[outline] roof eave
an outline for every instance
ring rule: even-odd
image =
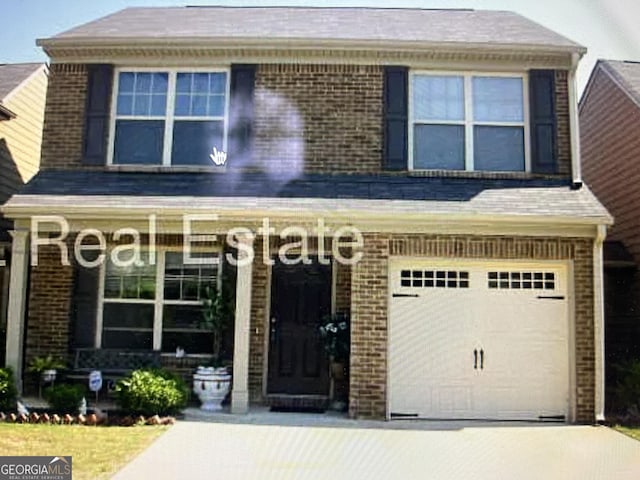
[[[159,37],[155,38],[145,37],[83,37],[61,38],[54,37],[36,40],[37,45],[42,47],[49,56],[54,57],[57,49],[79,49],[96,47],[121,49],[133,46],[137,48],[171,47],[180,48],[238,48],[267,49],[280,48],[284,50],[289,48],[350,50],[360,49],[404,51],[429,50],[460,51],[477,51],[503,53],[532,53],[566,55],[577,54],[584,55],[588,49],[579,45],[525,44],[455,42],[413,42],[381,39],[377,40],[328,39],[274,38],[230,37],[222,38],[200,37]]]

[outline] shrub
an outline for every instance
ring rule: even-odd
[[[185,382],[178,376],[164,370],[148,370],[144,369],[134,371],[127,377],[119,381],[116,385],[116,401],[120,409],[130,414],[151,415],[171,415],[177,413],[186,407],[188,391]]]
[[[8,367],[6,368],[0,368],[0,411],[12,411],[16,409],[17,391],[13,371]]]
[[[86,393],[84,386],[79,385],[61,384],[46,388],[43,395],[54,412],[59,413],[65,413],[73,414],[77,413],[83,397],[85,397]]]
[[[640,407],[640,360],[633,360],[621,365],[614,366],[618,373],[619,380],[615,389],[615,393],[617,402],[623,409],[628,409],[634,407]]]

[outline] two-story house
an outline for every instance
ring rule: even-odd
[[[574,72],[585,48],[517,14],[496,11],[341,8],[185,8],[129,8],[39,42],[52,60],[40,174],[5,206],[4,212],[15,221],[7,362],[17,369],[35,355],[47,353],[66,355],[81,347],[161,350],[167,368],[192,368],[211,351],[211,337],[199,322],[202,286],[231,271],[235,297],[231,412],[246,412],[250,402],[280,404],[326,400],[330,389],[327,358],[321,347],[317,324],[328,312],[350,313],[349,412],[352,417],[539,419],[592,422],[603,413],[603,375],[601,277],[602,243],[611,217],[581,181]],[[182,254],[188,244],[201,265]],[[185,358],[175,359],[176,348],[185,349]]]
[[[615,405],[615,390],[618,380],[618,371],[616,367],[627,361],[640,358],[640,280],[637,267],[640,261],[640,228],[638,221],[637,209],[640,201],[640,188],[636,179],[637,165],[640,152],[640,62],[607,60],[601,59],[595,65],[579,104],[579,110],[584,179],[616,219],[616,224],[611,230],[609,239],[604,246],[604,282],[605,298],[606,380],[610,401],[608,405],[614,408],[626,408],[626,405]]]
[[[42,63],[15,63],[13,64],[0,64],[0,205],[5,202],[35,175],[39,167],[47,81],[47,67]],[[0,215],[0,364],[4,364],[6,323],[9,287],[11,238],[9,232],[12,228],[12,223]]]

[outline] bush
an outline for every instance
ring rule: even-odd
[[[640,360],[633,360],[621,365],[614,366],[618,373],[619,380],[615,389],[616,400],[620,407],[626,410],[635,406],[636,408],[640,407]]]
[[[120,409],[130,414],[151,415],[173,415],[186,407],[188,391],[186,384],[180,377],[164,370],[136,370],[129,376],[119,381],[116,385],[116,402]]]
[[[54,412],[67,414],[65,413],[73,414],[77,413],[81,402],[86,393],[84,386],[78,385],[60,384],[45,389],[44,396],[47,401]]]
[[[12,369],[8,367],[6,368],[0,368],[0,411],[12,411],[16,410],[17,391],[14,377]]]

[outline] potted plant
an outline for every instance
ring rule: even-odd
[[[210,366],[199,366],[193,377],[194,381],[193,391],[200,398],[202,410],[213,411],[221,410],[221,403],[230,391],[231,377],[227,367],[222,365],[222,348],[223,336],[233,314],[232,304],[225,289],[214,286],[207,286],[204,291],[204,295],[201,326],[213,333],[213,354]]]
[[[42,383],[52,383],[55,381],[57,374],[57,370],[66,368],[66,365],[61,358],[50,355],[45,356],[39,356],[32,359],[27,369],[28,372],[36,374],[38,378],[39,396],[40,398],[41,396]]]
[[[329,357],[332,377],[337,380],[342,380],[348,375],[348,369],[350,353],[350,319],[348,313],[335,313],[337,314],[324,316],[322,322],[319,328],[321,338],[323,342],[324,348]]]

